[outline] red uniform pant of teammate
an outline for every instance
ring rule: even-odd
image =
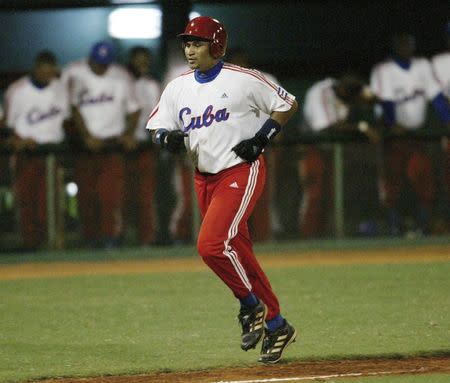
[[[176,204],[170,220],[169,230],[173,240],[177,242],[188,243],[192,241],[193,207],[192,174],[192,168],[188,162],[188,158],[184,153],[176,157],[176,163],[174,175],[174,185],[176,197]]]
[[[269,147],[264,151],[264,155],[266,166],[266,185],[260,197],[259,197],[255,207],[249,219],[249,227],[252,238],[254,242],[270,241],[272,235],[271,212],[271,201],[273,186],[273,178],[274,173],[272,163],[274,159],[275,155]]]
[[[248,230],[247,221],[264,187],[265,177],[265,167],[263,158],[261,155],[258,160],[250,164],[244,163],[222,171],[217,174],[203,174],[196,171],[195,178],[195,188],[201,214],[203,219],[198,238],[197,248],[204,261],[224,282],[238,299],[244,298],[252,292],[265,303],[268,308],[268,321],[279,314],[279,303],[264,272],[261,268],[253,252],[252,245]]]
[[[127,208],[127,221],[133,221],[136,227],[138,244],[142,245],[147,245],[152,243],[154,239],[153,201],[156,183],[155,180],[155,153],[152,149],[143,151],[130,153],[126,155],[126,182],[125,197]]]
[[[332,193],[331,182],[332,176],[331,165],[323,152],[318,149],[310,146],[299,163],[299,176],[303,194],[300,211],[299,224],[300,228],[300,232],[303,238],[310,238],[323,235],[327,225],[327,215],[332,203]]]
[[[386,208],[397,208],[399,203],[400,195],[406,181],[410,183],[416,195],[418,207],[431,212],[435,194],[435,180],[433,174],[431,161],[423,151],[419,143],[407,140],[409,141],[393,142],[386,145],[385,152],[385,175],[382,181],[382,200]]]
[[[47,233],[46,228],[46,208],[47,204],[46,197],[46,166],[45,157],[27,154],[19,154],[16,156],[15,171],[15,180],[14,185],[17,207],[18,207],[21,231],[25,248],[29,249],[33,249],[41,245],[45,242]]]
[[[82,153],[78,156],[76,164],[75,175],[79,188],[79,207],[83,233],[85,239],[90,243],[112,239],[116,239],[122,234],[122,214],[124,179],[124,171],[123,156],[118,153]]]
[[[447,199],[449,202],[450,204],[450,140],[448,137],[447,140],[447,147],[446,154],[447,152],[446,161],[446,166],[445,175],[447,194]]]

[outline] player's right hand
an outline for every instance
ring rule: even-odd
[[[252,162],[256,160],[263,151],[264,147],[268,142],[268,140],[265,136],[256,135],[252,138],[248,139],[242,141],[233,147],[232,149],[236,154],[238,156],[248,162]]]
[[[396,124],[391,128],[391,132],[396,135],[402,135],[406,133],[407,131],[407,129],[400,125]]]
[[[185,149],[184,139],[187,135],[188,134],[180,130],[176,130],[172,131],[166,132],[164,137],[161,141],[162,143],[162,147],[166,148],[169,152],[173,153],[177,153],[180,152]]]
[[[121,144],[126,151],[132,151],[136,149],[138,144],[136,140],[133,136],[128,135],[124,135],[119,138],[120,145]]]
[[[96,152],[100,151],[103,147],[103,143],[102,140],[99,139],[92,136],[90,136],[85,139],[85,144],[88,149],[92,151]]]
[[[371,143],[376,144],[380,143],[381,141],[381,134],[374,128],[370,126],[369,125],[367,132],[366,130],[365,134]]]
[[[15,151],[17,151],[32,150],[36,148],[37,144],[34,140],[29,138],[25,139],[17,137],[13,137],[10,142],[11,145]]]

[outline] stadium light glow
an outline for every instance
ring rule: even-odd
[[[154,1],[148,0],[111,0],[110,2],[113,4],[145,4],[153,2]]]
[[[189,13],[189,20],[191,20],[197,17],[201,16],[201,14],[199,12],[193,11]]]
[[[155,8],[120,8],[110,12],[108,20],[108,32],[111,37],[122,39],[155,39],[161,37],[162,19],[162,11]]]
[[[70,183],[66,184],[66,193],[71,197],[75,197],[78,193],[78,188],[77,184],[73,182],[68,182]]]

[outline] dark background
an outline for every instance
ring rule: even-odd
[[[136,4],[120,4],[121,0],[103,1],[73,0],[47,1],[39,0],[27,1],[18,0],[14,1],[0,1],[0,32],[1,38],[0,61],[0,73],[13,73],[27,70],[35,53],[40,49],[49,48],[54,50],[62,64],[85,56],[94,41],[108,38],[107,27],[107,15],[117,7],[157,7],[163,10],[163,36],[159,39],[138,41],[152,48],[156,54],[155,72],[160,75],[164,69],[166,44],[183,29],[190,10],[216,17],[226,25],[229,35],[230,48],[240,47],[247,51],[253,64],[282,78],[293,77],[312,77],[337,73],[350,68],[367,75],[374,63],[381,60],[388,54],[390,36],[397,31],[409,31],[416,35],[418,54],[429,56],[445,48],[445,31],[449,17],[450,5],[448,1],[411,2],[394,0],[386,1],[339,1],[335,0],[273,1],[211,1],[158,1]],[[128,47],[136,41],[116,40],[120,59],[124,59]]]

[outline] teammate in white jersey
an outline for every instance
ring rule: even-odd
[[[157,153],[154,146],[150,145],[151,141],[146,127],[148,116],[158,102],[161,92],[160,83],[149,75],[152,58],[150,50],[143,46],[135,46],[130,49],[128,57],[128,68],[134,82],[136,94],[140,107],[140,114],[135,134],[136,142],[142,145],[136,149],[126,153],[126,188],[125,192],[128,216],[128,220],[133,219],[137,233],[137,240],[140,245],[151,245],[154,241],[154,218],[153,210],[156,181],[156,169]]]
[[[197,248],[204,261],[224,282],[241,302],[241,309],[238,317],[242,326],[241,347],[244,351],[253,348],[264,338],[259,361],[266,363],[276,363],[281,357],[283,350],[296,338],[296,330],[281,316],[278,300],[271,287],[253,252],[247,225],[247,221],[264,186],[265,170],[262,150],[296,111],[297,103],[291,94],[267,80],[260,72],[222,62],[227,43],[227,34],[223,25],[216,20],[206,16],[200,16],[190,21],[181,35],[185,57],[191,70],[169,83],[163,92],[159,104],[150,115],[147,127],[152,130],[154,141],[171,151],[179,151],[186,147],[195,167],[195,188],[203,220],[198,237]],[[271,117],[261,122],[261,111]]]
[[[379,133],[365,121],[354,122],[349,120],[350,110],[364,103],[369,104],[374,102],[374,97],[372,93],[359,77],[352,74],[346,74],[338,78],[326,78],[315,83],[306,91],[301,124],[302,130],[318,133],[329,131],[358,131],[366,136],[373,143],[377,143],[380,139]],[[310,238],[324,235],[326,231],[328,214],[332,206],[332,171],[331,158],[327,158],[327,153],[315,145],[308,145],[300,159],[298,171],[302,190],[302,197],[299,221],[301,235],[305,238]]]
[[[443,93],[446,97],[448,102],[450,103],[450,21],[446,26],[446,30],[447,50],[433,56],[431,61],[433,73],[441,87]],[[448,136],[446,139],[447,143],[446,148],[447,154],[445,174],[445,180],[447,193],[446,197],[447,205],[447,211],[448,219],[450,219],[450,140]],[[448,128],[450,132],[450,123]]]
[[[50,51],[44,51],[39,53],[35,59],[31,73],[17,80],[8,87],[5,98],[5,113],[6,125],[13,130],[11,143],[16,152],[15,161],[15,188],[17,205],[20,219],[24,245],[27,250],[35,249],[44,244],[46,237],[46,171],[45,157],[41,154],[37,154],[33,151],[40,145],[61,143],[64,138],[63,122],[68,117],[69,109],[67,94],[61,82],[57,77],[57,64],[55,56]]]
[[[439,84],[441,88],[443,93],[450,102],[450,21],[446,27],[446,31],[447,49],[444,51],[433,56],[431,60],[432,67],[433,73]]]
[[[77,157],[75,173],[79,186],[80,216],[85,240],[90,245],[108,247],[113,247],[119,244],[123,230],[122,215],[124,180],[124,166],[122,153],[117,150],[113,151],[108,149],[108,144],[121,144],[127,149],[132,149],[135,145],[135,131],[139,114],[139,107],[130,75],[125,69],[114,63],[114,48],[110,42],[99,42],[93,45],[88,59],[69,64],[63,71],[63,79],[70,93],[73,120],[85,148]]]
[[[427,59],[414,57],[415,47],[415,38],[409,34],[399,34],[393,38],[393,57],[375,66],[371,75],[371,86],[374,92],[381,101],[382,109],[382,119],[385,125],[394,133],[400,134],[409,130],[416,130],[425,127],[427,106],[430,101],[441,120],[448,123],[450,119],[449,107],[432,72],[430,63]],[[428,233],[432,209],[435,197],[435,183],[431,161],[423,150],[419,141],[407,140],[395,140],[385,145],[385,169],[381,193],[382,201],[387,209],[389,230],[394,236],[402,232],[402,224],[399,212],[400,195],[403,188],[403,180],[407,180],[415,192],[417,201],[416,219],[418,228],[422,233]]]

